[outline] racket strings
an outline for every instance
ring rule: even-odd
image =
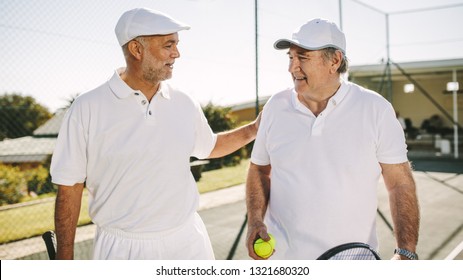
[[[369,249],[367,248],[350,248],[339,252],[328,259],[333,260],[377,260],[377,258],[376,254]]]

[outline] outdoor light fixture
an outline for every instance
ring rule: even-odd
[[[459,89],[459,83],[457,82],[448,82],[447,85],[447,91],[458,91]]]
[[[404,87],[404,92],[407,93],[413,93],[415,88],[414,84],[405,84]]]

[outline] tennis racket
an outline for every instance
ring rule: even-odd
[[[56,239],[54,231],[48,231],[41,235],[45,243],[47,250],[48,255],[50,260],[55,260],[56,258]]]
[[[379,260],[381,259],[378,253],[372,248],[367,244],[359,242],[351,242],[353,243],[348,243],[337,246],[330,249],[317,258],[317,260]]]

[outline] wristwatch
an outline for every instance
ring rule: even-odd
[[[400,248],[396,248],[394,251],[394,254],[398,254],[406,257],[411,260],[418,260],[418,255],[416,253],[408,251],[408,250]]]

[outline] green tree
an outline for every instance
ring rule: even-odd
[[[0,96],[0,140],[7,138],[16,138],[24,136],[31,135],[34,130],[51,118],[52,115],[47,108],[38,103],[32,96],[24,96],[18,93],[5,93]]]
[[[211,103],[209,103],[202,108],[205,115],[212,130],[217,133],[220,132],[230,130],[236,127],[236,120],[229,115],[231,108],[227,107],[216,106]],[[211,169],[216,169],[220,168],[224,166],[233,166],[240,163],[241,159],[246,156],[246,148],[241,148],[235,152],[222,158],[215,159],[211,159],[209,164],[205,167],[206,170]]]
[[[236,126],[236,121],[230,117],[229,113],[232,108],[226,107],[216,106],[209,102],[205,107],[202,108],[212,130],[217,133],[220,132],[232,129]]]

